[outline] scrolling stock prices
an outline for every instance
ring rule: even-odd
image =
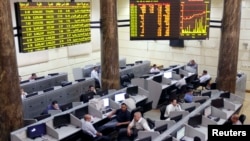
[[[204,39],[208,38],[209,32],[210,9],[211,1],[209,0],[130,0],[130,40],[146,40],[169,39]]]

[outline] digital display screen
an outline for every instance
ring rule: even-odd
[[[79,44],[89,42],[91,41],[90,26],[90,2],[19,2],[15,3],[15,7],[17,26],[19,45],[19,51],[24,53],[44,50]]]
[[[204,39],[208,38],[209,26],[210,14],[210,10],[211,0],[130,0],[130,40],[153,40],[176,39]]]

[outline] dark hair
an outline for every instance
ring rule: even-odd
[[[54,105],[58,103],[55,99],[53,102],[52,100],[52,105]]]
[[[121,106],[124,105],[127,107],[128,106],[124,103],[122,103]]]
[[[89,88],[94,87],[93,85],[89,85]]]
[[[33,76],[34,76],[37,74],[35,73],[30,74]]]
[[[195,136],[193,141],[201,141],[200,137],[196,136]]]
[[[153,67],[156,67],[156,64],[153,64]]]
[[[129,98],[129,94],[126,94],[124,95],[125,99]]]
[[[184,78],[184,74],[180,74],[180,77],[183,78]]]
[[[203,73],[207,74],[207,70],[203,70]]]

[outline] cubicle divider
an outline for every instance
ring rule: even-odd
[[[80,100],[80,95],[86,92],[89,86],[90,85],[94,85],[94,79],[90,78],[80,82],[75,82],[71,85],[65,86],[66,87],[61,87],[57,89],[43,93],[42,93],[38,95],[27,98],[23,100],[23,104],[24,118],[32,118],[41,114],[51,102],[55,100],[58,101],[59,105],[62,105],[68,103],[75,102],[79,102]]]
[[[66,73],[58,73],[58,75],[53,75],[51,76],[49,75],[41,79],[35,80],[31,80],[28,82],[20,84],[20,87],[24,89],[25,92],[30,93],[37,91],[39,91],[55,86],[61,85],[61,82],[64,81],[68,81],[68,74]]]

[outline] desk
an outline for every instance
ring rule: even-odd
[[[148,98],[146,97],[148,96],[137,94],[136,96],[132,96],[130,97],[134,99],[136,103],[140,102]]]
[[[55,130],[58,134],[58,139],[60,140],[72,135],[76,133],[81,130],[81,127],[77,127],[73,125],[69,124],[71,125],[65,126],[64,126],[60,128],[55,129]]]

